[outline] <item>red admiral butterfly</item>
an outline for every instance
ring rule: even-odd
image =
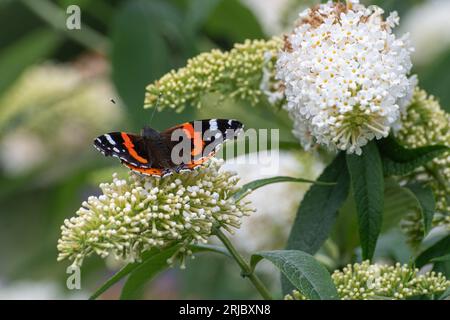
[[[94,140],[94,147],[105,155],[119,158],[124,165],[130,169],[141,174],[161,177],[176,172],[194,169],[204,163],[215,154],[224,141],[235,138],[243,128],[243,124],[237,120],[219,119],[208,119],[184,123],[160,132],[148,127],[143,128],[140,135],[131,134],[123,132],[114,132],[101,135]],[[188,148],[178,148],[183,141],[188,141]],[[189,150],[189,154],[184,154],[185,150]],[[184,159],[184,161],[177,160]]]

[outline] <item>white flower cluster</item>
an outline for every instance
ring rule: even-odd
[[[317,143],[335,149],[345,150],[349,153],[361,154],[361,147],[374,138],[379,139],[388,135],[391,128],[398,127],[400,117],[411,97],[416,82],[414,77],[407,78],[412,66],[410,56],[413,50],[409,43],[408,34],[398,39],[391,30],[400,22],[397,13],[393,12],[384,21],[382,9],[376,6],[366,7],[353,0],[346,4],[329,2],[301,12],[297,28],[285,38],[285,45],[277,62],[277,77],[284,85],[287,102],[285,106],[294,121],[294,132],[306,149]]]
[[[188,247],[191,243],[206,242],[212,231],[213,223],[229,231],[240,226],[242,217],[248,215],[253,211],[245,201],[236,202],[232,195],[239,189],[236,185],[239,180],[234,173],[220,170],[221,161],[213,159],[200,170],[175,174],[166,178],[146,177],[131,173],[128,180],[119,179],[115,174],[112,183],[104,183],[99,186],[104,194],[98,197],[91,196],[77,212],[77,216],[65,220],[62,230],[62,235],[58,242],[59,260],[68,259],[74,260],[74,264],[81,265],[85,257],[93,253],[105,258],[112,253],[119,259],[132,261],[140,258],[142,252],[154,248],[164,248],[173,244],[181,244],[181,249],[175,254],[180,256],[183,266],[185,255],[190,254]]]

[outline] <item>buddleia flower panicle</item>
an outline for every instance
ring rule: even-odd
[[[432,96],[428,96],[425,91],[418,88],[414,92],[413,100],[407,111],[402,117],[403,126],[396,136],[399,141],[409,148],[415,148],[433,145],[444,145],[450,147],[450,114],[446,113],[441,107],[438,101]],[[419,169],[408,179],[414,181],[421,181],[427,184],[432,188],[436,202],[436,211],[433,221],[433,226],[444,225],[450,232],[450,152],[446,152],[442,155],[434,159],[425,167]],[[403,220],[401,226],[412,242],[419,242],[422,238],[423,233],[422,220],[420,212],[412,212]]]
[[[76,265],[81,266],[84,258],[94,253],[104,258],[112,254],[119,259],[131,261],[138,260],[144,251],[154,248],[164,248],[177,244],[181,246],[176,255],[184,262],[185,255],[190,255],[189,245],[196,243],[206,243],[214,224],[231,232],[240,226],[242,218],[250,214],[253,210],[246,201],[236,201],[232,195],[239,189],[236,185],[239,180],[235,173],[220,170],[222,161],[213,159],[199,170],[181,173],[162,178],[142,176],[131,172],[128,179],[121,179],[115,174],[111,183],[101,183],[102,195],[89,197],[77,212],[77,216],[65,220],[57,247],[59,251],[58,260],[70,259]]]
[[[282,44],[278,37],[267,41],[263,40],[248,40],[241,44],[236,44],[231,51],[225,52],[215,49],[210,52],[201,54],[189,60],[186,67],[177,70],[173,70],[154,83],[147,86],[146,90],[145,107],[151,107],[157,105],[159,109],[170,108],[180,111],[187,105],[201,107],[201,100],[204,95],[211,93],[217,93],[220,99],[230,98],[247,101],[254,105],[266,96],[264,91],[273,76],[276,55]],[[264,88],[260,87],[264,77]]]
[[[344,267],[342,271],[337,270],[331,275],[341,300],[371,300],[384,299],[401,300],[409,297],[422,296],[430,297],[439,295],[450,287],[450,281],[445,278],[441,273],[429,272],[422,274],[419,273],[419,269],[398,263],[393,266],[385,265],[371,264],[368,260],[361,263],[350,264]],[[306,300],[306,297],[295,289],[292,294],[285,296],[285,300]]]
[[[285,87],[286,102],[285,107],[294,121],[294,133],[307,150],[315,144],[322,144],[331,149],[345,150],[349,153],[361,154],[361,148],[371,140],[386,137],[391,129],[399,126],[400,115],[404,110],[411,97],[415,83],[415,77],[407,78],[412,66],[410,56],[413,50],[406,35],[399,38],[394,35],[393,28],[400,23],[396,12],[391,13],[385,20],[383,16],[383,10],[376,6],[367,7],[353,0],[345,3],[331,1],[306,10],[300,13],[297,26],[292,33],[286,36],[284,47],[278,58],[276,75],[282,82]]]

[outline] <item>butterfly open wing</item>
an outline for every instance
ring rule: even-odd
[[[216,153],[225,141],[235,138],[243,128],[243,124],[237,120],[229,119],[206,119],[187,122],[163,131],[161,135],[168,144],[173,148],[185,139],[190,142],[190,153],[188,158],[181,155],[182,159],[189,159],[183,162],[178,168],[180,170],[189,170],[194,169],[204,163]]]
[[[134,171],[144,175],[163,176],[176,172],[195,169],[212,157],[226,140],[235,138],[244,126],[238,120],[220,119],[207,119],[188,122],[168,129],[160,133],[150,128],[152,135],[143,134],[143,136],[120,132],[112,132],[97,137],[94,141],[94,146],[106,156],[111,156],[119,158],[123,165]],[[189,148],[181,148],[180,158],[184,161],[173,161],[174,152],[181,142]]]

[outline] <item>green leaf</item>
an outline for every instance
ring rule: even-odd
[[[171,247],[173,248],[166,249],[160,252],[153,255],[144,261],[136,268],[132,272],[123,286],[121,294],[120,299],[124,300],[131,299],[135,299],[140,297],[143,290],[148,281],[154,277],[157,274],[169,266],[167,260],[174,255],[177,250],[179,250],[179,247]]]
[[[139,265],[138,263],[134,263],[132,264],[128,264],[122,268],[110,278],[93,293],[89,298],[89,300],[93,300],[97,299],[100,295],[107,291],[107,290],[118,282],[129,274]]]
[[[363,260],[371,259],[374,253],[378,237],[381,229],[384,201],[384,182],[381,158],[376,144],[372,141],[364,147],[360,156],[352,154],[347,156],[347,163],[352,183],[358,218],[360,240]]]
[[[123,267],[92,294],[89,299],[94,300],[111,287],[128,275],[132,273],[139,268],[148,261],[150,260],[154,261],[155,257],[159,255],[159,257],[164,256],[166,252],[172,252],[172,254],[181,246],[175,245],[162,250],[158,249],[152,249],[143,253],[142,257],[141,262],[130,263]],[[190,250],[194,253],[199,252],[213,252],[229,256],[229,253],[222,247],[217,246],[213,245],[201,244],[197,244],[189,246]]]
[[[383,220],[381,229],[381,233],[385,234],[398,226],[400,221],[405,215],[413,210],[419,210],[417,202],[413,193],[409,190],[400,186],[399,183],[392,178],[387,178],[384,184],[384,197]],[[358,237],[358,220],[356,206],[352,191],[339,211],[339,215],[332,233],[332,238],[338,246],[342,263],[351,262],[355,254],[355,249],[360,245]],[[387,246],[379,247],[385,243],[377,243],[377,251],[382,251],[384,253],[388,251],[391,253],[396,252],[396,257],[399,257],[399,253],[403,257],[404,253],[403,246],[398,246],[393,248],[388,245],[393,240],[388,240]],[[394,236],[397,242],[404,242],[404,238],[397,239],[397,236]],[[393,233],[398,236],[398,231]],[[409,257],[406,257],[406,262],[408,261]]]
[[[392,229],[385,233],[382,232],[377,242],[376,250],[374,256],[375,261],[379,259],[398,262],[402,264],[409,264],[411,261],[412,251],[410,245],[408,245],[407,238],[403,232],[397,227]],[[360,254],[361,252],[359,249],[356,254]],[[357,260],[360,260],[360,256],[358,256]]]
[[[448,279],[450,278],[450,261],[446,260],[448,261],[439,261],[433,262],[433,271],[437,273],[441,273],[443,275]]]
[[[443,262],[450,261],[450,254],[448,254],[443,256],[435,258],[434,258],[429,261],[433,262]]]
[[[22,4],[26,6],[30,10],[58,32],[64,33],[66,37],[70,38],[93,51],[103,54],[108,48],[109,43],[108,39],[95,30],[84,24],[81,25],[81,30],[74,31],[67,28],[66,23],[67,15],[65,11],[56,4],[49,0],[21,0]]]
[[[301,250],[310,254],[314,254],[322,245],[327,238],[337,216],[337,212],[347,197],[349,190],[349,177],[345,162],[345,155],[340,153],[333,161],[323,172],[317,180],[319,182],[336,182],[336,184],[330,187],[317,184],[312,185],[305,195],[300,205],[288,239],[287,249]]]
[[[450,90],[447,89],[450,87],[450,74],[448,71],[450,67],[450,48],[447,47],[447,50],[443,52],[438,56],[418,70],[419,72],[420,86],[424,89],[429,93],[435,95],[433,96],[439,97],[440,103],[444,110],[450,113]]]
[[[412,185],[407,185],[406,188],[410,190],[414,195],[418,205],[418,207],[422,217],[424,232],[423,236],[425,237],[429,232],[431,230],[433,217],[435,212],[435,202],[434,195],[432,189],[428,186],[424,186],[420,184],[414,184]]]
[[[167,260],[179,249],[178,245],[173,247],[169,248],[152,255],[142,262],[138,267],[133,269],[122,290],[120,298],[124,300],[127,299],[136,299],[140,298],[145,286],[148,282],[150,280],[160,272],[168,267]],[[204,252],[212,252],[221,254],[229,257],[230,256],[227,250],[222,247],[211,245],[197,244],[189,246],[189,248],[193,253]]]
[[[236,200],[240,200],[249,192],[270,184],[284,182],[288,182],[309,183],[316,184],[322,186],[333,186],[335,183],[324,182],[305,179],[301,178],[297,178],[285,176],[278,176],[274,177],[261,179],[253,181],[242,186],[240,190],[233,195]]]
[[[300,250],[311,254],[315,254],[323,244],[327,238],[335,222],[339,208],[341,207],[348,195],[349,191],[349,177],[345,160],[345,154],[341,153],[331,162],[316,181],[323,182],[336,182],[335,186],[323,186],[316,184],[312,185],[305,195],[299,206],[287,243],[286,249]],[[283,293],[288,294],[292,289],[290,283],[282,276],[282,283]]]
[[[122,268],[101,286],[90,296],[89,300],[94,300],[111,287],[136,269],[143,263],[148,259],[152,258],[155,255],[162,252],[161,250],[157,249],[152,249],[143,253],[142,262],[136,262],[128,264]],[[168,250],[172,250],[180,246],[175,246],[165,249]]]
[[[123,3],[115,17],[112,29],[112,78],[118,92],[128,110],[133,127],[128,130],[139,130],[154,118],[154,128],[160,130],[170,127],[177,123],[188,121],[195,117],[195,108],[186,108],[183,113],[179,113],[172,109],[168,108],[151,116],[155,109],[150,111],[143,108],[146,86],[179,64],[184,63],[188,57],[192,55],[192,32],[184,26],[182,17],[177,9],[167,1],[157,1],[133,0]]]
[[[0,83],[0,93],[7,89],[9,85],[13,83],[27,67],[44,59],[54,51],[60,42],[60,36],[53,31],[48,29],[38,29],[29,33],[18,40],[13,44],[6,48],[2,48],[2,51],[0,55],[0,68],[1,72]]]
[[[447,288],[445,292],[440,296],[439,296],[438,300],[445,300],[450,297],[450,287],[448,288]]]
[[[175,23],[170,12],[168,5],[157,1],[155,2],[137,0],[125,2],[118,12],[113,22],[112,35],[112,78],[119,94],[124,102],[137,129],[147,123],[146,119],[150,119],[150,114],[142,108],[145,94],[145,88],[148,84],[161,76],[169,70],[171,66],[169,58],[169,49],[157,22],[165,21],[167,25],[171,26]]]
[[[384,176],[401,175],[405,175],[411,173],[417,168],[426,164],[433,159],[443,154],[444,152],[449,150],[448,147],[441,145],[434,145],[411,149],[404,147],[391,135],[386,138],[378,141],[379,149],[382,157]]]
[[[263,251],[252,255],[250,264],[253,270],[258,262],[264,258],[272,262],[302,294],[309,299],[332,300],[338,299],[338,294],[336,288],[330,275],[326,268],[319,263],[310,254],[296,250],[279,250],[277,251]]]
[[[199,29],[207,20],[209,16],[217,6],[220,2],[220,0],[188,0],[188,6],[186,14],[186,25],[193,30]]]
[[[355,249],[359,246],[358,229],[356,209],[353,193],[350,190],[348,196],[339,210],[338,216],[330,234],[330,237],[334,243],[338,246],[339,255],[339,259],[346,262],[351,262],[355,254]]]
[[[425,250],[417,257],[415,261],[415,264],[419,269],[428,263],[430,263],[432,259],[440,257],[448,254],[450,250],[450,235],[447,235],[447,236],[437,242],[436,243]]]
[[[421,210],[420,205],[412,191],[402,186],[393,178],[386,178],[384,182],[384,200],[382,233],[398,226],[403,217],[408,213]]]
[[[251,10],[244,5],[238,0],[222,0],[215,8],[211,14],[210,14],[205,26],[207,33],[215,37],[221,38],[226,37],[230,44],[243,41],[247,39],[261,39],[265,37],[264,33],[257,19]]]

